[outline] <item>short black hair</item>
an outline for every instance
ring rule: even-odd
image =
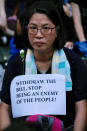
[[[41,13],[47,15],[49,19],[53,22],[56,28],[56,32],[57,30],[58,36],[57,35],[56,39],[54,43],[54,49],[58,49],[58,50],[62,48],[63,48],[64,44],[66,40],[66,38],[64,30],[63,31],[64,26],[62,24],[62,20],[60,15],[55,5],[52,1],[37,1],[33,3],[29,9],[27,9],[25,21],[26,25],[28,25],[30,19],[34,13]],[[29,48],[31,48],[31,46],[29,43]]]

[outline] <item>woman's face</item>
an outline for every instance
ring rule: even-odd
[[[55,40],[55,39],[57,36],[55,26],[51,20],[46,16],[48,15],[37,13],[35,13],[31,18],[28,25],[28,35],[30,43],[34,50],[43,51],[51,49],[53,49],[53,44]]]

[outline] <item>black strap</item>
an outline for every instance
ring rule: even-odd
[[[44,116],[40,116],[39,114],[38,119],[38,120],[43,130],[44,131],[49,131],[47,130],[52,131],[52,128],[51,128],[54,122],[54,118],[52,117]]]

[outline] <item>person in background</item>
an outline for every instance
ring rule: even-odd
[[[81,1],[76,0],[78,1],[72,0],[71,2],[72,12],[73,16],[72,14],[73,17],[74,25],[76,31],[77,37],[78,38],[76,42],[74,44],[73,50],[81,56],[86,65],[87,65],[87,5],[85,0]]]
[[[67,33],[66,42],[64,46],[70,49],[72,49],[75,41],[76,41],[77,37],[76,32],[75,30],[73,21],[72,16],[72,10],[70,2],[67,0],[56,0],[56,3],[58,11],[59,11],[62,18],[63,23],[65,30],[66,35]]]
[[[8,63],[4,77],[3,82],[1,94],[0,115],[0,130],[4,129],[10,125],[13,119],[10,118],[10,114],[9,110],[11,109],[11,103],[10,90],[11,82],[16,76],[24,74],[27,75],[34,73],[35,74],[60,74],[65,76],[66,92],[66,115],[56,115],[59,119],[63,120],[65,128],[69,127],[73,125],[74,125],[73,131],[85,131],[87,120],[86,114],[87,112],[86,102],[87,96],[87,79],[86,81],[87,76],[85,66],[83,62],[79,56],[74,52],[73,51],[68,49],[69,48],[63,48],[64,46],[65,41],[64,32],[61,22],[61,17],[57,9],[53,3],[48,1],[41,1],[37,2],[34,2],[30,8],[26,10],[26,19],[29,42],[28,45],[28,49],[26,49],[22,50],[22,54],[23,52],[26,57],[22,58],[20,55],[20,52],[12,56],[8,62]],[[55,68],[55,64],[57,65]],[[31,65],[30,67],[27,65]]]
[[[4,29],[7,23],[5,10],[5,4],[4,6],[5,0],[0,0],[0,27],[4,27]]]
[[[70,16],[71,13],[68,13],[72,11],[72,16],[74,27],[76,32],[76,36],[77,38],[75,42],[79,41],[79,44],[83,42],[86,42],[87,32],[86,34],[87,30],[86,32],[86,26],[87,22],[84,21],[86,21],[86,17],[83,17],[83,15],[86,16],[85,12],[82,13],[83,7],[85,11],[87,7],[85,2],[87,1],[84,0],[83,2],[76,0],[78,1],[72,0],[67,0],[69,1],[65,0],[64,7],[63,5],[64,9],[64,10],[68,17],[69,16],[70,18],[71,14]],[[64,46],[69,47],[67,45]]]
[[[79,5],[76,3],[72,1],[74,0],[72,0],[71,4],[72,10],[72,15],[74,23],[75,28],[78,38],[78,39],[80,42],[85,41],[86,41],[86,39],[83,27],[82,22],[80,9]]]
[[[24,9],[25,4],[23,0],[12,0],[14,1],[8,0],[0,0],[0,29],[2,30],[5,35],[10,36],[14,36],[15,34],[16,29],[16,25],[17,15],[20,10]]]

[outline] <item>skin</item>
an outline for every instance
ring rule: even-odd
[[[1,131],[10,125],[11,123],[9,112],[10,106],[9,105],[4,103],[5,102],[1,102],[0,105],[0,131]]]
[[[87,105],[86,101],[87,102],[86,100],[83,100],[79,101],[75,103],[76,115],[74,125],[74,131],[86,131],[87,119],[87,108],[86,103]]]
[[[73,44],[75,44],[71,41],[69,41],[65,43],[64,47],[71,49],[73,48]]]
[[[83,41],[87,40],[86,39],[85,36],[82,25],[81,21],[81,17],[79,5],[75,3],[71,2],[72,11],[72,15],[74,23],[75,28],[78,38],[80,42]]]
[[[5,9],[5,0],[0,0],[0,28],[1,28],[5,29],[6,27],[7,21]]]

